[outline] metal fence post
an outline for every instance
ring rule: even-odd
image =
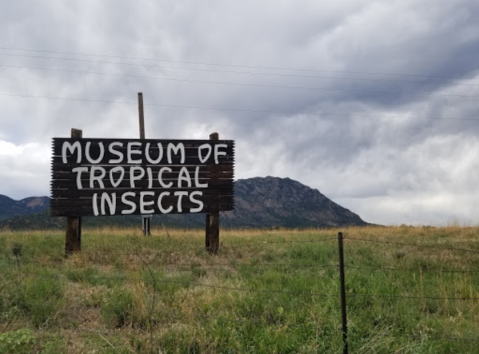
[[[339,259],[340,286],[341,298],[342,322],[342,327],[343,349],[343,354],[348,354],[348,343],[347,334],[348,330],[347,325],[346,299],[345,281],[344,266],[343,241],[343,236],[342,232],[339,232],[338,235]]]

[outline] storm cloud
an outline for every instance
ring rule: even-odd
[[[220,138],[235,139],[237,148],[236,177],[243,178],[268,175],[291,178],[319,190],[334,201],[360,215],[365,221],[382,224],[478,224],[476,208],[479,198],[476,183],[479,172],[479,65],[479,4],[475,1],[320,1],[185,1],[121,0],[59,2],[51,0],[39,2],[20,0],[0,4],[0,193],[15,198],[49,194],[49,167],[51,138],[68,136],[72,127],[82,129],[84,137],[137,138],[139,134],[136,96],[139,91],[144,95],[147,138],[207,138],[211,132],[219,132]]]

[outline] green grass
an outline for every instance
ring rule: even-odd
[[[83,229],[82,253],[64,258],[64,235],[59,232],[2,232],[0,237],[0,353],[280,353],[342,353],[341,315],[340,311],[337,232],[343,231],[345,238],[346,283],[347,291],[350,353],[479,353],[479,300],[452,300],[451,298],[479,298],[479,273],[445,272],[479,270],[479,253],[446,249],[452,247],[479,251],[479,228],[452,228],[370,227],[338,230],[240,230],[222,231],[219,254],[213,256],[204,251],[204,238],[202,230],[171,230],[169,239],[161,229],[153,231],[153,237],[144,237],[135,229]],[[421,248],[404,245],[360,241],[353,238],[438,246]],[[409,271],[387,270],[383,268],[403,269]]]

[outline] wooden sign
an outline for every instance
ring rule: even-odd
[[[196,213],[212,213],[234,209],[234,140],[179,140],[89,139],[53,138],[52,176],[51,189],[51,215],[56,216],[81,216],[92,215],[97,216],[110,215]]]

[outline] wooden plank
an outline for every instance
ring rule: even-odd
[[[146,188],[150,185],[154,187],[160,187],[161,185],[158,178],[153,175],[150,183],[149,179],[144,178],[140,180],[127,178],[119,179],[115,173],[111,179],[108,174],[100,180],[106,188],[113,188],[117,187],[122,188],[131,186],[132,184]],[[54,179],[50,182],[50,185],[55,188],[89,189],[92,182],[96,186],[101,183],[95,180],[90,181],[90,178],[82,178],[78,180],[77,176],[71,176],[70,178]],[[204,177],[200,175],[196,179],[193,175],[188,178],[192,185],[203,184],[208,183],[209,186],[222,185],[229,183],[233,183],[233,178],[227,178],[216,173],[217,178],[212,178],[208,176]],[[162,184],[168,184],[172,183],[175,186],[179,185],[178,173],[164,177],[168,174],[163,174],[161,180]],[[185,185],[188,181],[181,180],[181,184]],[[89,176],[89,174],[84,173],[81,177],[85,175]]]
[[[118,189],[113,188],[109,189],[81,189],[83,190],[56,189],[52,190],[51,194],[52,198],[59,199],[82,198],[91,198],[95,194],[107,193],[111,194],[115,192],[118,197],[127,192],[133,192],[137,193],[144,192],[152,192],[158,195],[163,192],[169,192],[172,194],[179,191],[192,192],[198,191],[203,193],[203,196],[228,195],[234,194],[234,186],[225,186],[223,187],[217,186],[214,188],[209,189],[189,188],[171,188],[167,189],[163,188],[151,189],[140,189],[142,188],[134,189],[130,188]]]
[[[108,177],[102,179],[103,186],[106,188],[113,188],[117,187],[121,188],[130,187],[133,182],[136,187],[140,186],[148,189],[150,185],[155,188],[163,186],[159,182],[157,178],[153,178],[151,182],[147,179],[137,180],[124,179],[122,180],[115,180],[111,181]],[[61,178],[63,179],[55,179],[51,180],[50,185],[51,187],[60,188],[85,189],[90,189],[90,179],[86,179],[82,178],[80,181],[80,187],[78,187],[78,181],[76,177],[73,177],[69,179]],[[210,178],[198,178],[200,179],[191,178],[191,184],[194,188],[195,185],[202,185],[208,183],[209,186],[220,184],[225,184],[229,183],[234,184],[234,180],[229,173],[228,177]],[[180,184],[177,178],[162,178],[161,180],[163,184],[170,185],[172,182],[172,187],[176,187]],[[92,181],[94,188],[99,188],[99,182],[95,180],[96,181]],[[185,186],[188,182],[182,182],[181,185]]]
[[[234,164],[234,155],[226,156],[220,156],[217,164],[213,156],[201,163],[197,157],[187,157],[183,160],[178,156],[172,156],[170,164],[165,157],[158,163],[154,164],[148,163],[147,159],[140,155],[135,156],[134,159],[141,162],[129,163],[125,161],[120,163],[113,163],[109,162],[116,159],[106,155],[95,163],[91,163],[84,159],[83,158],[81,163],[77,163],[76,157],[72,158],[66,163],[62,162],[62,157],[57,156],[52,158],[52,166],[54,169],[58,169],[62,166],[67,166],[70,168],[81,166],[93,166],[91,165],[100,166],[143,166],[168,166],[175,165],[184,166],[182,165],[190,166],[192,165],[197,166],[220,165],[230,165]],[[151,156],[152,161],[156,161],[156,156]],[[95,155],[91,157],[95,159],[97,155]]]
[[[93,144],[88,147],[81,146],[82,156],[82,160],[84,160],[85,153],[88,152],[91,158],[96,159],[101,153],[113,159],[118,159],[118,155],[119,154],[123,155],[126,157],[128,156],[128,146],[122,147],[118,145],[112,145],[112,149],[115,150],[118,154],[114,154],[109,150],[109,144],[102,144],[103,148],[98,145],[93,145]],[[145,156],[145,152],[148,151],[149,157],[157,159],[161,151],[165,159],[166,159],[168,152],[168,144],[164,148],[161,144],[161,150],[158,144],[151,145],[143,144],[133,145],[131,149],[131,156],[137,158],[140,156]],[[189,148],[184,148],[184,153],[185,157],[196,158],[200,157],[198,147],[191,147]],[[222,144],[227,146],[220,147],[218,151],[228,154],[225,156],[230,156],[234,155],[235,149],[233,145]],[[62,146],[54,146],[52,156],[57,157],[62,157]],[[214,148],[213,146],[210,154],[206,149],[201,150],[201,157],[203,158],[207,156],[214,157]],[[77,156],[75,148],[73,154],[68,148],[65,153],[66,158],[67,157]],[[172,157],[180,152],[172,151]],[[219,155],[220,157],[224,155]]]
[[[211,165],[209,166],[200,166],[198,170],[198,176],[201,178],[234,178],[234,165],[225,165],[219,166]],[[184,167],[190,176],[194,177],[196,173],[196,168],[199,166],[166,166],[171,168],[172,172],[167,172],[170,170],[164,169],[161,176],[162,178],[171,179],[178,178],[181,169]],[[77,179],[77,172],[72,172],[72,168],[67,167],[63,167],[60,169],[50,171],[52,180]],[[102,168],[106,171],[105,179],[110,179],[110,171],[118,166],[106,166]],[[161,166],[150,167],[154,178],[157,179]],[[81,174],[81,179],[89,181],[91,170],[89,166],[88,171]],[[124,178],[129,179],[131,166],[129,166],[124,168],[125,174]],[[113,177],[119,177],[121,173],[119,172],[113,172]],[[146,177],[148,172],[144,167],[145,175]],[[133,172],[137,173],[136,168]],[[98,174],[99,172],[94,172]]]
[[[51,198],[51,204],[55,207],[78,206],[88,206],[92,205],[92,200],[94,197],[93,195],[89,197],[71,199],[69,198]],[[234,193],[231,192],[227,194],[205,195],[200,196],[195,194],[195,200],[200,200],[205,204],[221,203],[223,200],[228,202],[234,198]],[[162,198],[162,205],[169,205],[177,203],[178,197],[173,194],[169,195],[164,195]],[[129,193],[125,198],[129,201],[139,205],[140,199],[140,192],[138,192],[132,197]],[[123,193],[116,193],[116,195],[108,194],[108,198],[115,199],[117,204],[123,204],[122,199]],[[146,195],[142,198],[146,201],[153,201],[156,203],[159,197],[160,193],[156,193],[152,196],[150,195]],[[187,196],[181,198],[185,203],[189,200]],[[98,193],[97,196],[97,200],[100,201],[102,193]]]
[[[125,178],[121,179],[115,179],[115,175],[111,178],[105,177],[98,180],[96,179],[83,178],[79,179],[75,176],[71,176],[71,178],[53,179],[50,181],[51,188],[58,189],[64,189],[68,188],[78,190],[97,188],[128,188],[132,186],[138,188],[138,187],[147,188],[162,188],[165,186],[170,186],[173,188],[190,185],[195,188],[203,188],[207,185],[209,189],[213,186],[233,185],[234,181],[231,174],[226,174],[222,175],[216,174],[217,178],[203,178],[185,177],[181,180],[178,178],[142,178],[142,180]]]
[[[62,215],[63,212],[68,210],[72,212],[76,210],[83,216],[88,215],[94,215],[93,210],[93,205],[92,200],[88,199],[83,200],[75,205],[71,203],[63,203],[64,200],[54,200],[52,202],[53,206],[51,209],[52,214],[58,215]],[[201,213],[203,213],[207,210],[221,210],[222,207],[231,206],[235,204],[232,195],[217,202],[216,203],[204,204]],[[184,198],[180,206],[184,209],[198,208],[199,204],[191,203],[188,199]],[[164,210],[172,207],[176,210],[178,206],[177,201],[167,203],[163,199],[161,205]],[[115,208],[117,210],[129,210],[133,208],[129,205],[118,202]],[[146,209],[155,209],[155,213],[161,213],[157,204],[156,203],[144,205]],[[139,214],[140,208],[140,204],[135,202],[136,208]],[[99,198],[98,201],[98,210],[101,210],[101,203]],[[107,211],[109,208],[109,204],[104,204]],[[71,214],[75,216],[79,214]]]
[[[60,209],[51,209],[51,216],[64,216],[77,215],[79,211],[83,216],[94,216],[93,207],[83,206],[81,207],[63,207]],[[219,204],[212,206],[206,206],[198,213],[213,213],[221,211],[228,211],[234,209],[234,202],[229,204]],[[197,207],[197,205],[192,206],[190,205],[183,205],[181,213],[174,205],[172,210],[167,214],[183,214],[192,213],[190,208]],[[129,211],[131,207],[127,207],[122,205],[118,205],[115,210],[115,215],[125,215],[120,213],[125,210]],[[127,214],[130,215],[141,215],[140,209],[136,208],[135,212]],[[161,214],[160,210],[155,206],[153,206],[154,214]],[[109,217],[109,208],[105,207],[106,211]]]
[[[82,152],[89,151],[92,157],[100,155],[100,145],[103,145],[104,153],[109,155],[113,158],[117,158],[117,154],[111,154],[109,151],[110,144],[113,144],[112,149],[126,155],[128,151],[128,145],[130,142],[132,150],[145,151],[148,145],[150,152],[158,154],[160,147],[163,151],[164,155],[167,155],[168,147],[172,143],[175,147],[182,143],[187,157],[198,157],[198,148],[202,145],[207,144],[211,146],[213,152],[216,145],[223,145],[218,151],[226,151],[228,155],[234,154],[235,145],[233,140],[225,140],[216,142],[212,142],[208,140],[157,140],[147,139],[143,140],[133,139],[87,139],[77,140],[65,138],[53,138],[52,152],[52,156],[62,156],[62,150],[63,144],[67,142],[71,145],[75,143],[80,146]],[[68,156],[73,156],[68,149],[67,149]],[[206,155],[207,149],[201,151]]]
[[[82,251],[81,250],[82,222],[80,214],[77,211],[68,215],[66,222],[65,253],[66,256]],[[82,130],[75,129],[71,129],[71,138],[78,139],[82,139]],[[52,212],[54,210],[51,208]]]
[[[121,166],[125,171],[125,172],[129,172],[132,167],[137,167],[150,168],[154,173],[158,173],[162,168],[164,173],[179,173],[181,169],[185,169],[191,173],[195,173],[198,167],[199,173],[220,172],[234,172],[234,164],[210,165],[191,165],[187,166],[179,165],[122,165],[109,164],[111,165],[95,165],[96,167],[100,167],[104,168],[108,172],[114,168],[118,170]],[[52,165],[52,172],[63,172],[74,173],[71,168],[81,167],[77,164],[58,164],[56,165]],[[83,165],[90,169],[93,165]],[[167,169],[164,168],[167,167],[171,169],[171,172]]]
[[[117,191],[112,193],[102,192],[91,193],[88,195],[72,198],[68,197],[58,196],[50,199],[53,201],[57,201],[66,205],[80,205],[84,202],[87,202],[96,196],[99,197],[105,193],[107,193],[110,199],[114,197],[115,199],[120,200],[125,193],[129,193],[124,198],[137,202],[141,196],[145,196],[143,198],[148,200],[157,199],[161,193],[168,191],[140,191],[142,190],[134,191],[128,190],[130,191]],[[195,193],[196,199],[200,199],[206,202],[214,202],[218,199],[225,198],[230,198],[234,196],[234,189],[226,189],[224,190],[220,190],[202,191],[202,195]],[[163,194],[163,201],[176,200],[176,197],[174,193],[181,194],[178,192],[185,192],[189,194],[195,192],[199,192],[199,190],[185,190],[169,191],[169,193],[171,194]],[[130,194],[134,192],[134,195]]]
[[[74,211],[80,212],[82,216],[90,215],[94,215],[93,205],[91,200],[84,200],[84,205],[72,205],[68,203],[64,205],[61,203],[55,203],[55,206],[51,210],[52,215],[69,215],[67,214],[76,215]],[[225,208],[236,205],[235,204],[230,197],[229,200],[225,200],[214,204],[209,205],[205,204],[199,213],[204,213],[210,210],[222,210]],[[116,213],[114,214],[119,215],[121,210],[130,210],[132,209],[131,205],[127,205],[122,203],[117,203],[115,207]],[[175,203],[161,203],[163,209],[168,209],[173,206],[173,211],[167,213],[178,213],[178,206],[176,200]],[[188,210],[192,208],[198,208],[199,205],[186,201],[180,205],[184,210]],[[153,208],[156,214],[162,214],[158,206],[155,202],[154,204],[144,206],[148,210]],[[138,203],[137,205],[135,214],[140,214],[140,207]],[[98,212],[101,208],[100,202],[98,202]],[[109,210],[108,204],[105,204],[105,210]]]
[[[150,143],[150,145],[159,143],[163,146],[167,146],[170,143],[176,144],[180,143],[184,144],[185,148],[196,148],[201,145],[205,144],[209,144],[213,146],[219,144],[235,145],[235,141],[227,139],[221,139],[213,141],[208,139],[140,139],[134,138],[130,139],[126,138],[84,138],[80,139],[64,137],[56,137],[52,138],[53,145],[54,144],[61,146],[65,142],[72,142],[79,141],[82,146],[85,147],[87,142],[91,142],[91,144],[97,144],[100,142],[106,143],[119,142],[126,144],[130,142],[140,142],[143,144]]]
[[[72,198],[89,197],[96,193],[112,193],[117,192],[117,194],[128,192],[142,192],[149,191],[157,193],[166,192],[188,191],[190,192],[197,191],[201,192],[205,195],[213,195],[214,193],[229,194],[234,192],[234,186],[231,184],[219,185],[220,184],[214,185],[209,188],[187,187],[181,187],[163,188],[159,187],[155,188],[145,188],[140,187],[134,188],[129,187],[121,188],[92,188],[77,190],[78,189],[58,188],[52,188],[51,195],[54,198]]]
[[[73,213],[78,210],[83,216],[88,215],[94,215],[93,210],[93,206],[91,202],[84,205],[74,206],[69,204],[63,205],[58,202],[58,208],[54,207],[50,212],[54,215],[65,215],[64,212],[69,212]],[[208,205],[205,204],[199,213],[204,213],[210,210],[221,210],[225,208],[234,206],[235,204],[231,197],[229,200],[225,200],[216,204]],[[167,209],[173,207],[172,211],[166,213],[177,213],[178,206],[176,202],[174,203],[162,203],[162,209]],[[115,209],[117,213],[114,214],[119,215],[121,210],[130,210],[132,209],[131,205],[121,204],[123,203],[117,203]],[[188,210],[192,208],[198,208],[198,205],[186,201],[180,205],[183,210]],[[157,203],[145,206],[146,210],[154,209],[155,213],[161,214]],[[140,207],[137,205],[135,214],[140,214]],[[105,204],[105,210],[109,210],[108,204]],[[100,211],[101,207],[100,203],[98,203],[98,211]]]

